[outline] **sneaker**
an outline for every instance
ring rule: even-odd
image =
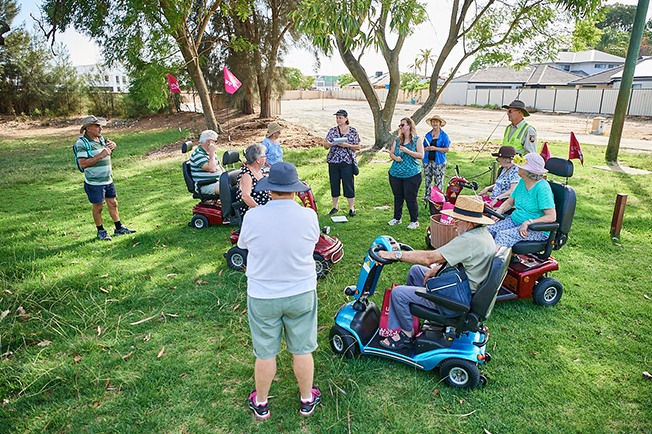
[[[113,239],[111,237],[106,230],[99,230],[97,233],[97,237],[99,240],[110,241]]]
[[[416,221],[408,224],[407,227],[409,229],[415,229],[419,227],[419,223],[420,222]]]
[[[330,212],[329,211],[328,215],[333,215],[337,213],[338,212],[340,211],[336,208],[332,208]]]
[[[388,222],[388,225],[392,226],[397,225],[402,223],[402,220],[400,219],[393,219]]]
[[[122,226],[118,229],[115,229],[114,232],[114,236],[129,234],[134,233],[137,231],[132,229],[131,229],[123,225],[120,225]]]
[[[259,420],[264,420],[270,417],[270,413],[269,411],[268,404],[266,403],[262,405],[256,405],[256,399],[257,393],[255,389],[250,395],[248,399],[248,404],[249,408],[253,411],[255,417]]]
[[[354,217],[356,216],[356,212],[353,210],[349,210],[349,217]]]
[[[300,407],[300,414],[306,417],[310,416],[314,411],[315,407],[321,402],[321,393],[319,389],[313,386],[312,391],[312,401],[305,403],[301,400]]]

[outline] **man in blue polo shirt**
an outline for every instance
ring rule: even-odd
[[[107,120],[90,115],[82,119],[82,126],[79,132],[84,135],[79,138],[74,146],[78,166],[84,173],[84,188],[89,200],[93,207],[92,212],[97,231],[97,239],[109,241],[113,239],[104,228],[102,222],[102,214],[103,204],[106,200],[109,213],[115,224],[114,236],[133,233],[137,231],[124,226],[120,221],[116,197],[117,196],[112,177],[111,155],[116,146],[115,142],[102,138],[102,129]]]

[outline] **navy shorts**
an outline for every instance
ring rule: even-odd
[[[112,183],[105,185],[91,185],[84,182],[84,189],[91,204],[102,204],[106,198],[115,198],[117,195],[114,184]]]

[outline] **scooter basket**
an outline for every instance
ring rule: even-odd
[[[454,225],[450,224],[444,224],[440,222],[441,214],[435,214],[430,217],[431,223],[430,222],[431,241],[431,245],[435,250],[451,241],[457,234]]]

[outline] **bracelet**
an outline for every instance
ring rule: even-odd
[[[533,224],[533,220],[531,219],[528,220],[528,221],[530,225]]]

